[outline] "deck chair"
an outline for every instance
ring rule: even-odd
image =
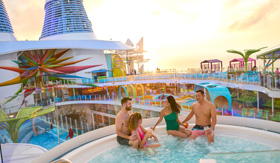
[[[269,117],[269,112],[271,111],[268,110],[264,110],[263,119],[268,119]]]
[[[247,108],[243,108],[243,113],[242,111],[243,115],[243,116],[247,116],[247,111],[248,109]]]
[[[263,112],[263,110],[261,109],[259,109],[258,114],[255,116],[258,118],[262,118]]]
[[[277,112],[275,116],[272,118],[270,119],[277,122],[280,122],[280,112]]]
[[[254,117],[255,110],[254,109],[250,109],[249,116],[250,117]]]

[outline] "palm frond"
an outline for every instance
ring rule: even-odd
[[[239,51],[235,50],[227,50],[227,52],[232,53],[238,54],[242,56],[244,58],[245,57],[243,53]]]

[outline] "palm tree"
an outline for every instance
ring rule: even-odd
[[[232,53],[238,54],[241,55],[244,60],[245,66],[245,73],[247,73],[247,63],[250,56],[251,55],[254,53],[258,52],[259,51],[264,48],[268,48],[266,47],[261,47],[263,48],[256,49],[252,49],[244,50],[244,55],[242,52],[235,50],[227,50],[227,52]]]
[[[0,108],[0,123],[4,123],[3,127],[9,132],[11,140],[15,143],[17,143],[18,137],[18,133],[21,126],[24,122],[28,120],[42,115],[47,114],[54,111],[55,109],[55,107],[53,106],[43,110],[40,109],[42,109],[41,105],[40,107],[28,107],[20,109],[16,117],[17,118],[8,118],[8,117]]]

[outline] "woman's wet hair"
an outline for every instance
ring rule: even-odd
[[[138,121],[143,118],[142,117],[141,113],[137,112],[133,113],[132,113],[129,118],[128,123],[128,128],[130,133],[132,133],[130,132],[138,127]]]
[[[171,107],[172,111],[172,112],[179,113],[180,113],[181,109],[180,105],[176,102],[173,96],[169,96],[168,95],[167,100],[169,103]]]

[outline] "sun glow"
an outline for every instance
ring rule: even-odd
[[[139,41],[141,37],[144,37],[144,49],[146,50],[145,57],[149,58],[151,65],[157,64],[157,67],[168,68],[180,67],[184,68],[188,65],[193,65],[199,68],[199,62],[206,59],[219,59],[226,63],[223,65],[226,67],[230,59],[237,57],[226,53],[226,49],[234,49],[239,50],[266,46],[271,47],[279,44],[279,35],[280,21],[278,21],[280,14],[280,0],[213,0],[144,0],[83,0],[84,5],[88,16],[92,24],[93,30],[98,39],[105,40],[115,40],[124,42],[129,38],[135,45]],[[39,38],[43,24],[44,12],[44,1],[31,0],[27,3],[20,0],[3,0],[7,9],[16,37],[20,40]],[[22,23],[27,17],[30,22],[37,22],[35,23]]]

